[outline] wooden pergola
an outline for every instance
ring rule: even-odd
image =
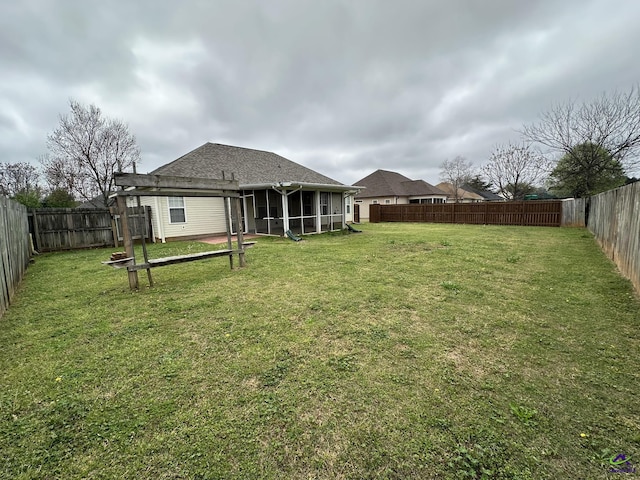
[[[238,254],[240,267],[245,266],[244,249],[244,242],[242,228],[237,228],[237,248],[233,250],[232,241],[232,228],[230,218],[229,204],[232,198],[235,203],[236,224],[242,226],[239,184],[235,179],[213,179],[189,177],[166,176],[129,173],[115,173],[115,185],[125,188],[115,194],[117,209],[121,219],[123,242],[127,258],[108,263],[114,266],[126,266],[128,273],[129,285],[132,290],[137,290],[139,285],[138,276],[138,270],[147,270],[149,284],[153,287],[153,280],[151,274],[151,268],[204,259],[219,256],[228,256],[231,270],[234,266],[233,255]],[[136,263],[133,238],[129,224],[127,198],[135,198],[139,207],[141,196],[222,197],[224,200],[225,218],[227,238],[227,248],[221,250],[153,259],[148,258],[144,234],[140,235],[145,263]]]

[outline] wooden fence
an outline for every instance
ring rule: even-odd
[[[112,215],[108,209],[78,209],[62,208],[50,209],[33,209],[29,211],[29,228],[34,240],[36,251],[45,252],[86,248],[118,246],[118,237],[123,238],[118,233],[118,217]],[[136,207],[131,209],[132,227],[134,233],[142,230],[142,225],[146,225],[146,233],[148,237],[151,231],[149,224],[150,214],[143,216],[145,211],[150,211],[149,207],[140,207],[140,210]]]
[[[587,220],[587,212],[586,208],[590,199],[586,198],[571,198],[562,200],[562,226],[573,227],[585,227]]]
[[[382,222],[420,222],[443,223],[476,224],[542,226],[560,226],[562,221],[562,202],[557,200],[549,201],[525,201],[466,203],[432,204],[370,205],[370,216],[369,221],[373,223]]]
[[[614,261],[623,275],[630,279],[636,290],[640,294],[640,181],[590,197],[590,201],[587,227],[594,235],[597,241],[607,256]]]
[[[17,286],[22,279],[29,263],[30,255],[29,233],[26,207],[0,195],[0,317],[5,312],[13,298]]]

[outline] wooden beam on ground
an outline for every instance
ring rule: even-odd
[[[231,256],[238,251],[227,249],[196,253],[192,254],[166,257],[154,259],[150,259],[147,263],[143,264],[131,265],[126,268],[131,272],[136,272],[143,269],[158,267],[175,264],[188,262],[205,259],[213,257],[224,256],[226,255]]]

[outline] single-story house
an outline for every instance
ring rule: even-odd
[[[462,184],[458,189],[457,199],[458,203],[473,203],[489,201],[503,201],[504,199],[498,195],[488,191],[476,189],[466,184]],[[454,194],[454,187],[451,183],[445,182],[441,182],[435,186],[446,193],[447,193],[447,202],[452,203],[456,202],[456,198]]]
[[[447,194],[441,190],[423,180],[413,180],[398,173],[379,169],[355,183],[360,187],[366,187],[356,194],[354,209],[360,220],[369,220],[369,205],[374,204],[403,204],[416,203],[431,204],[446,203]]]
[[[288,229],[298,235],[324,232],[342,229],[351,218],[352,198],[358,188],[340,182],[271,152],[214,143],[207,143],[173,161],[149,173],[157,175],[237,180],[240,188],[244,234],[283,235]],[[175,197],[151,196],[141,198],[142,204],[151,206],[154,236],[162,242],[173,239],[195,238],[226,233],[225,207],[223,198],[201,197]],[[235,223],[235,202],[230,202],[229,209],[234,234],[238,227]]]
[[[505,198],[499,195],[494,193],[487,190],[482,190],[473,188],[469,185],[465,184],[462,188],[469,192],[474,193],[480,196],[485,200],[482,201],[505,201]]]
[[[442,182],[438,184],[437,183],[436,187],[447,193],[447,203],[455,203],[456,201],[459,203],[474,203],[481,202],[485,200],[482,196],[474,192],[470,191],[466,189],[462,186],[458,187],[457,192],[457,200],[454,191],[454,185],[448,182]]]

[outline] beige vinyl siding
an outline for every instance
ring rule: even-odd
[[[161,240],[163,228],[165,238],[172,238],[184,236],[193,236],[226,233],[226,228],[223,199],[210,197],[184,197],[186,223],[171,223],[168,202],[168,197],[162,196],[157,197],[147,196],[140,196],[141,204],[150,206],[154,236]],[[135,205],[135,199],[130,199],[129,206]],[[158,224],[159,216],[161,225]]]
[[[388,197],[366,198],[360,199],[356,197],[357,203],[355,200],[354,203],[359,205],[360,212],[360,217],[361,221],[369,221],[369,206],[373,204],[374,200],[379,204],[383,205],[388,204],[403,204],[408,203],[407,197],[403,197],[387,196]],[[389,203],[386,203],[388,199]]]
[[[200,197],[184,197],[184,201],[186,222],[172,224],[170,221],[168,203],[167,197],[158,197],[160,211],[163,216],[162,220],[164,228],[165,237],[193,236],[200,235],[226,233],[226,226],[224,214],[224,201],[222,198]]]

